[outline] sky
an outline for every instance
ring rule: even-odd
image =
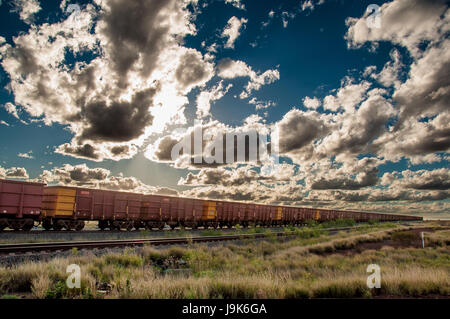
[[[191,197],[419,215],[428,218],[450,218],[450,180],[449,159],[450,137],[450,12],[445,0],[397,0],[391,1],[331,0],[261,1],[230,0],[117,0],[69,1],[3,0],[0,6],[0,178],[41,181],[51,185],[69,185]],[[243,133],[274,134],[273,145],[278,145],[279,161],[267,155],[256,162],[243,160],[232,163],[193,163],[194,153],[172,158],[173,147],[194,134],[196,124],[205,136]],[[203,157],[213,140],[204,139]]]

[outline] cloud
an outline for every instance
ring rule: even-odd
[[[158,187],[147,185],[135,177],[126,177],[121,173],[117,176],[112,176],[110,171],[104,168],[90,168],[85,164],[73,166],[69,164],[66,164],[61,167],[56,167],[51,170],[44,170],[43,172],[37,180],[50,184],[55,184],[67,186],[78,186],[113,190],[134,192],[173,195],[177,195],[178,191],[165,187]]]
[[[242,167],[235,170],[227,170],[223,168],[213,169],[203,169],[196,175],[189,173],[185,179],[181,178],[178,184],[181,185],[197,186],[200,185],[215,185],[234,186],[247,184],[251,182],[260,178],[257,172],[246,167]]]
[[[311,98],[309,97],[305,97],[302,102],[306,108],[312,109],[316,109],[320,107],[321,103],[320,99],[319,99],[315,97]]]
[[[289,185],[282,185],[274,187],[269,187],[256,183],[250,183],[250,184],[234,186],[225,186],[219,185],[199,187],[184,191],[182,194],[183,196],[210,199],[241,201],[260,203],[284,204],[288,204],[292,205],[301,201],[304,195],[300,187]],[[291,194],[288,196],[285,194]]]
[[[25,22],[29,24],[33,23],[33,19],[35,14],[41,10],[40,4],[38,0],[15,0],[11,3],[13,7],[10,12],[15,12],[19,13],[20,19]]]
[[[377,145],[373,145],[374,140],[386,132],[386,123],[397,114],[392,105],[382,96],[375,94],[364,101],[356,112],[346,113],[339,117],[335,117],[338,127],[331,131],[331,134],[324,138],[322,143],[317,145],[317,151],[322,154],[330,156],[345,153],[356,154],[376,151]]]
[[[419,170],[417,171],[405,170],[401,172],[400,177],[395,177],[399,174],[391,173],[385,173],[383,176],[384,183],[389,182],[392,188],[410,189],[419,190],[450,190],[450,170],[446,168],[440,168],[442,169],[426,170]]]
[[[336,96],[330,95],[326,96],[323,102],[323,106],[325,110],[329,110],[335,112],[341,109],[351,112],[364,98],[367,91],[370,87],[370,83],[366,81],[356,84],[354,84],[349,81],[345,81],[341,87],[337,92]]]
[[[261,153],[257,151],[257,147],[255,146],[256,153],[250,154],[250,136],[256,143],[258,138],[262,138],[263,134],[270,135],[270,127],[260,122],[262,118],[258,116],[247,118],[243,126],[232,127],[214,120],[185,129],[174,130],[172,134],[161,137],[148,146],[145,156],[153,161],[165,163],[170,163],[176,168],[200,169],[206,167],[234,166],[238,163],[266,163],[269,159],[269,152]],[[202,135],[202,148],[197,150],[194,145],[194,136]],[[227,143],[227,135],[232,138],[238,136],[249,136],[237,144],[233,138],[233,143]],[[246,158],[239,159],[235,156],[238,154],[238,147],[242,149],[242,154]],[[234,158],[227,158],[227,152],[234,154]],[[200,159],[198,162],[194,162],[196,157]],[[172,151],[176,158],[172,159]],[[184,147],[185,146],[190,147],[190,150]],[[178,150],[180,154],[176,154]]]
[[[412,54],[417,57],[420,53],[419,45],[427,40],[432,44],[441,41],[443,35],[448,28],[448,8],[445,0],[432,0],[428,1],[418,0],[397,0],[382,4],[380,8],[381,28],[372,28],[365,22],[369,12],[366,12],[364,16],[360,18],[349,18],[345,21],[348,27],[346,38],[350,47],[359,47],[368,42],[389,41],[396,44],[399,44],[409,49]]]
[[[241,3],[241,0],[225,0],[225,3],[230,4],[236,8],[243,10],[245,10],[245,5]]]
[[[18,167],[14,167],[8,168],[6,169],[0,166],[0,177],[3,178],[7,178],[24,179],[28,179],[29,177],[26,169],[24,168]]]
[[[402,129],[391,132],[387,132],[374,141],[374,145],[379,149],[379,154],[392,161],[399,161],[402,157],[413,158],[419,157],[438,152],[447,152],[450,147],[450,128],[448,124],[450,120],[450,112],[443,112],[432,119],[427,121],[423,121],[419,122],[413,119],[409,119],[403,122]]]
[[[209,90],[202,91],[198,94],[196,99],[197,107],[197,117],[205,117],[211,114],[210,113],[211,103],[216,101],[222,98],[229,90],[233,85],[229,83],[225,88],[223,85],[223,81],[221,81]]]
[[[183,55],[180,60],[179,65],[175,72],[175,75],[178,82],[182,89],[188,92],[194,87],[202,85],[208,81],[213,76],[214,68],[213,64],[205,61],[204,60],[200,52],[194,50],[190,50]]]
[[[234,16],[229,19],[227,24],[224,29],[221,36],[225,38],[228,38],[226,43],[224,47],[227,48],[234,49],[234,44],[237,38],[239,37],[240,33],[240,29],[244,27],[248,20],[245,18],[238,19],[238,18]]]
[[[134,94],[130,101],[117,101],[108,105],[106,101],[102,100],[98,101],[93,101],[85,106],[80,113],[74,116],[73,119],[81,121],[86,125],[80,137],[80,141],[88,140],[97,141],[120,142],[128,141],[137,138],[143,134],[146,127],[152,124],[153,117],[148,111],[148,107],[153,104],[153,98],[158,91],[158,88],[149,88]]]
[[[326,1],[324,0],[320,0],[316,1],[312,0],[306,0],[301,3],[300,6],[301,11],[308,11],[306,10],[312,11],[314,10],[316,6],[321,5]]]
[[[59,146],[55,149],[55,153],[57,153],[78,158],[86,159],[99,162],[105,159],[105,158],[117,161],[119,160],[132,158],[138,151],[137,145],[129,144],[103,143],[100,145],[86,143],[75,144],[77,143],[66,143]]]
[[[398,88],[393,95],[394,100],[396,101],[401,109],[400,118],[400,124],[409,117],[433,116],[442,112],[448,111],[448,102],[450,99],[450,40],[447,39],[441,43],[427,50],[423,53],[423,57],[414,62],[410,68],[409,77],[406,82],[402,83]],[[450,13],[449,15],[449,24],[450,22]]]
[[[241,92],[240,97],[242,99],[248,98],[253,92],[258,90],[264,85],[270,84],[280,79],[280,72],[276,69],[269,69],[262,73],[256,72],[249,66],[245,62],[237,60],[233,60],[229,58],[225,58],[220,60],[217,66],[217,73],[219,77],[226,79],[231,79],[239,77],[249,77],[250,80],[245,87],[245,89]]]
[[[20,119],[20,116],[19,118],[17,107],[13,104],[9,102],[8,102],[4,104],[4,107],[7,112],[13,116],[18,119]]]
[[[404,65],[401,61],[401,56],[398,50],[394,49],[390,52],[391,61],[387,62],[379,74],[371,74],[371,76],[379,82],[386,87],[395,86],[397,89],[401,83],[399,79],[400,74],[402,69]]]
[[[329,131],[330,127],[325,115],[312,111],[304,112],[297,109],[293,109],[286,114],[285,114],[282,120],[276,124],[278,128],[280,136],[279,145],[280,153],[288,155],[292,158],[296,158],[302,152],[306,158],[312,156],[313,150],[313,142],[327,135]]]
[[[255,110],[259,110],[266,109],[272,106],[275,106],[276,104],[275,102],[271,101],[259,101],[254,97],[247,102],[250,104],[256,105],[255,106]]]
[[[29,159],[33,159],[34,158],[32,154],[32,150],[29,151],[25,153],[18,153],[17,156],[20,157]]]
[[[221,78],[230,79],[239,77],[243,77],[252,76],[249,74],[255,73],[245,62],[237,60],[233,60],[229,58],[225,58],[220,60],[217,66],[217,73]]]
[[[328,190],[332,189],[351,190],[356,190],[376,185],[379,182],[377,165],[381,162],[375,158],[364,158],[360,160],[347,160],[341,167],[337,168],[330,165],[321,166],[308,172],[306,182],[309,187],[314,190]]]
[[[287,28],[289,20],[291,20],[295,18],[296,16],[296,12],[292,12],[284,11],[281,13],[282,19],[282,23],[284,28]]]

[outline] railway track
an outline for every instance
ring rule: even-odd
[[[234,228],[219,228],[221,229],[204,228],[192,229],[188,228],[183,230],[179,228],[172,229],[168,228],[160,230],[159,229],[145,230],[133,230],[129,231],[123,230],[109,230],[91,229],[87,229],[79,231],[73,230],[53,230],[33,229],[27,232],[11,230],[4,230],[0,231],[0,235],[3,234],[16,234],[25,235],[29,234],[36,235],[69,234],[92,234],[90,233],[99,234],[134,234],[143,232],[156,233],[172,232],[174,233],[183,231],[195,233],[195,232],[212,231],[234,232],[238,229]],[[402,222],[401,225],[412,225],[422,222],[420,221],[414,221],[410,222]],[[263,229],[284,229],[280,226],[278,227],[269,227]],[[358,223],[353,227],[357,227],[362,225],[366,225],[366,223]],[[399,223],[397,220],[393,223]],[[302,226],[298,226],[299,228]]]
[[[161,230],[157,229],[147,230],[133,230],[129,231],[123,230],[109,230],[91,229],[78,231],[74,230],[59,230],[61,231],[36,229],[25,232],[23,231],[6,230],[0,231],[0,234],[18,234],[25,235],[29,234],[33,235],[64,234],[89,234],[93,233],[98,234],[135,234],[143,232],[154,233],[174,232],[173,233],[184,231],[187,232],[196,232],[200,233],[204,231],[215,231],[232,232],[236,231],[236,228],[225,228],[219,229],[205,228],[199,228],[197,229],[165,229]],[[271,227],[266,229],[282,229],[282,227]]]
[[[282,237],[295,236],[296,232],[275,232],[267,233],[245,234],[238,234],[214,236],[181,237],[169,238],[156,238],[140,239],[118,240],[106,240],[84,241],[51,242],[37,243],[0,244],[0,255],[16,254],[23,253],[38,252],[57,251],[70,250],[74,248],[81,249],[107,248],[133,246],[156,245],[168,245],[181,244],[198,243],[213,242],[237,240],[266,238],[270,236]],[[356,228],[354,227],[343,227],[339,228],[335,228],[321,229],[331,233],[340,231],[344,231]]]

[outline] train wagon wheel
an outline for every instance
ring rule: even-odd
[[[25,224],[24,226],[23,224],[22,230],[25,231],[29,231],[33,228],[33,224],[29,225],[31,224]]]
[[[110,230],[120,230],[121,228],[121,227],[120,223],[116,221],[112,221],[109,226]]]
[[[133,227],[133,223],[132,222],[128,222],[128,224],[126,226],[126,230],[128,231],[132,231]]]
[[[158,229],[160,230],[163,230],[164,229],[165,223],[161,223],[158,225]]]
[[[7,219],[0,219],[0,231],[2,231],[8,226],[8,222]]]
[[[46,231],[47,229],[47,231],[52,229],[52,224],[50,220],[46,219],[44,221],[43,219],[42,226]]]
[[[61,231],[64,225],[62,221],[58,220],[56,221],[54,221],[53,225],[53,229],[56,231]]]
[[[83,221],[78,221],[77,225],[75,226],[75,230],[78,231],[82,231],[80,230],[84,229],[85,225],[85,222]]]
[[[171,230],[174,230],[175,229],[177,225],[172,225],[174,224],[170,225]]]
[[[103,231],[104,230],[108,227],[108,225],[107,221],[101,220],[99,220],[98,223],[98,228]]]
[[[25,231],[29,231],[33,228],[34,224],[34,221],[31,219],[26,219],[23,224],[22,226],[22,230]]]
[[[14,220],[10,222],[10,228],[11,228],[15,231],[19,231],[21,229],[21,225],[22,226],[20,221],[18,221]]]

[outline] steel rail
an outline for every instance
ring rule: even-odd
[[[165,238],[152,238],[140,239],[118,240],[105,240],[83,241],[50,242],[36,243],[0,244],[0,255],[34,252],[70,250],[74,248],[81,249],[108,248],[112,247],[131,246],[156,245],[167,245],[212,242],[264,238],[272,236],[280,237],[295,236],[297,232],[293,231],[287,232],[277,232],[246,234],[238,234],[214,236],[183,237]],[[345,227],[341,228],[337,228],[319,229],[321,230],[331,232],[343,231],[353,229],[359,227]]]

